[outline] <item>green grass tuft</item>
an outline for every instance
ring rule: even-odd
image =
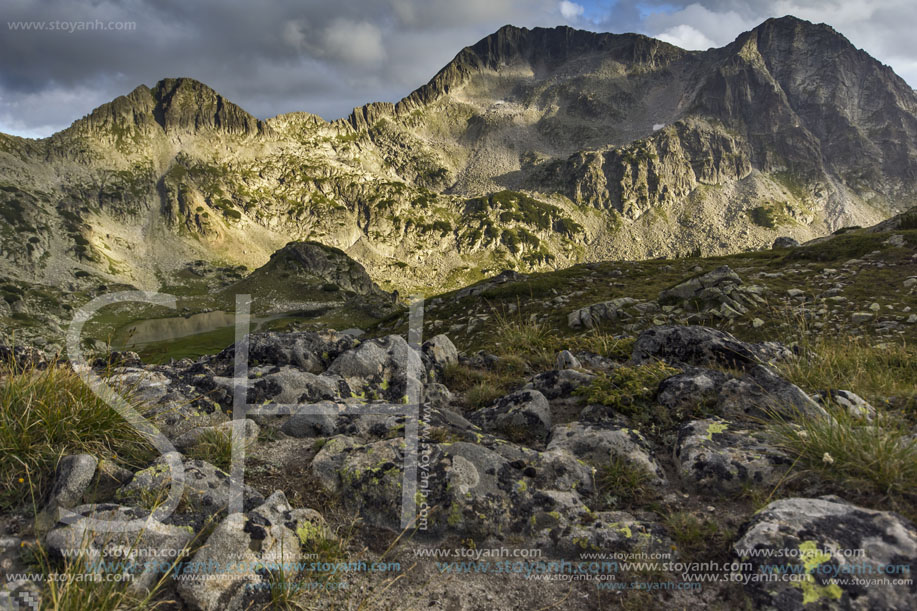
[[[844,409],[830,409],[831,418],[811,419],[800,418],[795,423],[778,418],[769,430],[776,443],[796,458],[799,468],[816,474],[822,479],[835,484],[842,490],[853,490],[872,495],[876,495],[894,502],[910,499],[911,507],[917,495],[917,442],[909,436],[909,430],[897,419],[892,418],[880,410],[872,423],[851,415]]]
[[[594,510],[598,511],[627,508],[632,506],[638,501],[646,501],[652,494],[652,477],[645,468],[621,456],[613,455],[609,462],[598,468],[595,475],[596,499]]]
[[[29,501],[32,492],[31,483],[38,498],[45,495],[59,459],[66,454],[85,453],[113,460],[129,466],[144,466],[152,457],[154,451],[141,434],[126,424],[121,415],[90,390],[73,370],[58,363],[53,363],[45,369],[4,365],[0,369],[0,489],[0,507],[13,507]]]
[[[207,461],[222,470],[228,472],[231,466],[232,460],[232,441],[231,436],[219,430],[212,429],[204,432],[187,454],[189,458]]]

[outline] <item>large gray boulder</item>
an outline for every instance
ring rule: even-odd
[[[750,579],[744,587],[758,608],[771,610],[799,609],[822,611],[834,610],[917,609],[917,581],[913,580],[914,563],[917,558],[917,529],[914,524],[894,513],[871,510],[850,504],[836,497],[790,498],[773,502],[757,513],[743,528],[742,535],[734,545],[738,560],[751,564],[751,577],[767,574],[791,574],[794,580]],[[870,583],[870,580],[906,580],[910,583]]]
[[[689,279],[659,293],[658,302],[663,305],[677,305],[689,311],[708,311],[728,319],[736,318],[748,312],[749,309],[766,303],[762,296],[763,291],[760,287],[744,285],[740,277],[728,267],[724,265],[709,272]]]
[[[177,589],[180,596],[191,608],[203,611],[240,611],[269,604],[271,580],[269,576],[284,571],[288,577],[294,573],[294,567],[302,558],[299,533],[303,528],[318,527],[324,523],[320,514],[310,509],[292,509],[281,491],[276,491],[261,505],[246,514],[237,513],[229,515],[218,525],[202,547],[194,555],[183,572],[177,578]]]
[[[702,366],[719,365],[745,369],[762,362],[767,363],[793,358],[794,353],[791,349],[776,343],[753,344],[740,341],[727,332],[703,326],[675,326],[655,326],[642,332],[634,343],[631,360],[638,364],[654,359],[660,359],[677,366]]]
[[[99,460],[94,456],[85,454],[63,456],[58,463],[55,473],[54,483],[50,495],[48,504],[56,507],[71,508],[79,504],[93,480]]]
[[[498,433],[515,442],[542,443],[546,440],[550,432],[552,424],[551,408],[546,398],[539,391],[524,389],[498,399],[493,407],[478,410],[469,417],[470,421],[480,426],[486,431]]]
[[[125,529],[111,532],[98,529],[88,520],[77,518],[69,524],[60,524],[46,535],[44,545],[50,556],[56,558],[75,558],[74,552],[78,552],[87,562],[114,561],[110,569],[114,572],[133,575],[130,590],[139,593],[146,591],[155,585],[161,575],[169,570],[172,562],[183,556],[193,537],[193,532],[187,528],[165,524],[152,518],[147,510],[113,504],[79,505],[72,509],[73,514],[86,518],[124,524]],[[145,518],[142,529],[127,530],[127,523]]]
[[[213,514],[226,510],[229,504],[230,492],[230,479],[229,475],[208,462],[201,460],[183,460],[183,492],[181,508],[193,522],[198,522]],[[172,481],[171,471],[168,465],[169,458],[176,455],[171,453],[157,459],[151,467],[137,472],[129,483],[117,490],[115,497],[118,501],[134,505],[147,506],[163,501],[167,497]],[[264,502],[263,495],[247,485],[243,485],[243,503],[245,508],[251,508]]]
[[[699,407],[715,406],[721,388],[732,377],[720,371],[705,369],[692,368],[687,371],[667,378],[660,383],[657,392],[656,402],[674,411],[689,413]]]
[[[554,450],[541,452],[504,442],[485,434],[477,433],[473,442],[424,443],[421,448],[419,483],[415,499],[421,528],[431,534],[481,538],[511,534],[528,535],[541,520],[564,521],[588,513],[580,494],[589,495],[592,489],[592,470],[567,452]],[[359,514],[367,524],[400,532],[404,451],[401,440],[393,439],[361,444],[354,439],[341,436],[328,441],[313,461],[312,469],[325,485],[339,496],[347,509]]]
[[[573,369],[556,369],[536,374],[523,388],[538,391],[548,399],[552,400],[569,397],[579,388],[588,384],[597,377],[593,374]]]
[[[629,319],[633,316],[629,314],[624,309],[640,302],[639,300],[629,297],[621,297],[609,301],[593,304],[571,312],[568,316],[568,325],[572,328],[583,328],[591,329],[604,323],[612,322]]]
[[[315,403],[321,401],[350,397],[351,389],[340,376],[310,373],[291,366],[284,366],[279,368],[274,368],[271,373],[256,372],[260,376],[250,382],[247,398],[248,404],[262,404],[266,402],[290,404]]]
[[[732,379],[723,384],[720,390],[717,407],[718,413],[728,419],[747,419],[758,420],[779,417],[785,419],[812,418],[821,418],[828,417],[827,411],[799,388],[781,377],[772,368],[762,365],[757,365],[750,368],[744,377]]]
[[[799,246],[800,244],[797,240],[791,237],[787,236],[778,236],[774,241],[772,245],[772,249],[779,249],[794,248]]]
[[[621,554],[630,554],[640,557],[652,554],[660,554],[660,558],[670,555],[674,546],[668,534],[660,524],[641,520],[626,512],[619,511],[589,513],[589,520],[571,524],[562,522],[551,528],[546,528],[536,537],[536,546],[543,548],[549,548],[563,558],[584,559],[584,553],[606,553],[608,549]]]
[[[440,370],[446,366],[458,362],[458,351],[450,339],[446,335],[440,334],[423,343],[421,348],[423,353],[427,356],[436,368]]]
[[[729,285],[739,285],[743,283],[742,279],[726,265],[724,265],[711,271],[684,281],[670,288],[663,290],[659,296],[659,302],[663,304],[680,301],[698,299],[706,289],[723,287]]]
[[[83,502],[84,497],[94,480],[99,460],[95,457],[87,454],[66,455],[58,461],[51,491],[43,509],[36,518],[36,525],[39,530],[46,530],[54,525],[60,517],[60,510],[72,508]]]
[[[628,427],[593,425],[574,422],[556,426],[552,429],[547,451],[558,450],[568,452],[577,458],[594,467],[600,468],[606,465],[614,458],[622,458],[642,468],[659,485],[666,485],[665,473],[655,459],[644,437],[637,431]]]
[[[265,363],[275,368],[290,365],[317,374],[325,370],[340,354],[357,346],[361,342],[351,335],[328,330],[316,332],[281,333],[273,332],[252,334],[248,336],[249,367],[255,367]],[[210,363],[216,373],[223,376],[232,376],[235,356],[235,343],[212,358]]]
[[[419,351],[411,348],[403,337],[395,335],[369,340],[352,349],[341,354],[329,367],[325,374],[339,376],[346,381],[354,395],[369,398],[380,398],[401,404],[408,393],[409,379],[418,385],[425,380],[425,371]]]
[[[714,418],[689,422],[679,432],[675,453],[676,464],[683,483],[695,492],[737,493],[748,487],[772,487],[790,468],[792,460],[783,452],[757,437],[754,432],[740,428],[722,419]]]

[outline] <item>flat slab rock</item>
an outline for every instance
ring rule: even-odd
[[[631,360],[638,364],[654,359],[660,359],[677,366],[699,366],[720,365],[744,369],[760,363],[769,363],[792,358],[796,355],[790,348],[774,342],[755,344],[740,341],[729,333],[720,330],[702,326],[688,326],[673,325],[654,327],[643,331],[638,337],[634,345]]]
[[[745,587],[758,609],[852,610],[889,609],[917,609],[917,580],[913,580],[917,554],[917,527],[898,514],[867,509],[850,504],[837,497],[792,498],[775,501],[762,510],[743,528],[744,533],[733,547],[740,560],[753,564],[752,574],[775,571],[793,572],[794,581],[750,579]],[[868,581],[886,578],[911,580],[910,584],[872,583]]]
[[[635,429],[611,425],[607,426],[586,424],[577,422],[555,426],[551,432],[548,450],[565,451],[588,464],[597,468],[607,465],[613,458],[620,457],[644,469],[646,473],[654,478],[657,485],[667,485],[665,473],[653,456],[645,438]]]
[[[775,484],[790,467],[792,460],[784,453],[756,437],[752,431],[744,430],[719,418],[692,421],[683,426],[679,433],[675,454],[677,468],[685,486],[705,491],[726,492],[740,492],[744,486],[769,486]]]

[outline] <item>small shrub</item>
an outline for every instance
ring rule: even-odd
[[[610,373],[600,375],[589,384],[576,390],[575,394],[582,396],[589,402],[608,406],[625,415],[635,415],[647,408],[654,398],[659,384],[662,380],[682,372],[660,361],[657,361],[638,366],[622,366]]]
[[[449,388],[454,391],[463,392],[484,381],[487,376],[486,372],[457,363],[448,363],[443,369],[443,383]]]
[[[772,229],[782,225],[792,224],[794,222],[790,212],[790,206],[785,202],[773,202],[749,210],[748,214],[753,223],[762,227]]]
[[[552,364],[556,352],[557,338],[553,330],[546,326],[533,320],[523,320],[520,314],[513,318],[496,314],[496,327],[494,335],[496,342],[495,350],[502,356],[512,356],[523,360],[534,368],[548,367]]]
[[[310,562],[326,563],[330,565],[346,561],[348,544],[349,544],[350,534],[343,535],[330,529],[325,523],[302,522],[295,531],[300,541],[303,554],[310,558]],[[334,580],[338,575],[335,573],[311,572],[310,576],[322,581]]]

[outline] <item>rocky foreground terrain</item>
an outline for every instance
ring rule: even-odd
[[[165,608],[214,609],[276,608],[419,609],[537,608],[910,609],[917,605],[913,572],[917,551],[917,354],[917,237],[911,212],[870,230],[849,231],[802,247],[782,239],[773,250],[726,257],[589,264],[554,273],[526,276],[513,272],[425,301],[422,345],[405,341],[407,312],[347,333],[325,330],[256,333],[248,337],[247,413],[237,413],[237,440],[245,449],[243,498],[230,499],[236,343],[215,354],[146,365],[136,353],[120,352],[95,362],[96,373],[130,396],[132,403],[170,442],[158,451],[128,452],[117,438],[90,452],[59,446],[43,472],[10,466],[2,520],[2,570],[7,574],[80,571],[70,550],[81,550],[84,558],[112,560],[112,548],[135,561],[105,565],[106,572],[133,574],[131,583],[54,586],[23,578],[4,584],[4,602],[30,595],[51,605],[79,601],[99,609],[162,603]],[[5,397],[15,399],[15,380],[56,370],[37,350],[6,348]],[[414,521],[402,526],[405,467],[414,430],[419,436]],[[126,523],[140,519],[142,531],[97,532],[89,522],[66,523],[68,513]],[[404,415],[415,387],[421,390],[417,419]],[[277,414],[272,405],[309,405],[309,413]],[[180,498],[169,498],[171,485],[184,482]]]

